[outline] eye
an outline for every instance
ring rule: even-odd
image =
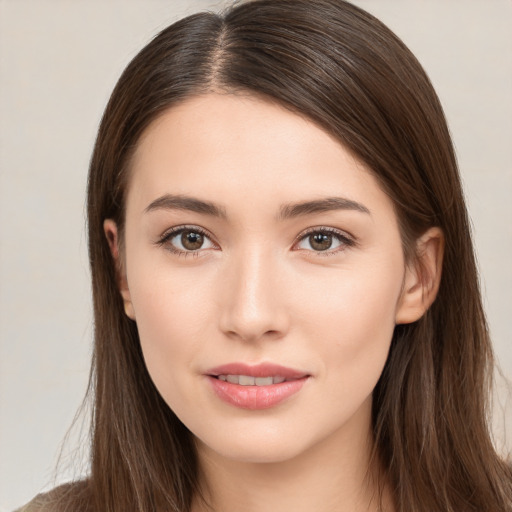
[[[164,234],[157,242],[158,245],[164,246],[173,253],[186,256],[192,254],[197,256],[200,251],[204,249],[211,249],[216,247],[205,230],[197,226],[183,226],[173,228],[164,233]]]
[[[341,231],[331,228],[312,228],[299,236],[298,243],[294,246],[298,249],[311,251],[325,254],[322,255],[331,255],[339,252],[347,247],[355,246],[355,242],[353,238]]]

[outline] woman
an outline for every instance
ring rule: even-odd
[[[95,313],[95,348],[92,387],[94,401],[91,477],[36,499],[26,510],[167,510],[201,512],[205,510],[429,511],[501,511],[512,509],[512,470],[494,452],[485,418],[492,354],[481,304],[467,218],[452,146],[440,104],[418,61],[386,27],[365,12],[341,0],[256,0],[232,8],[222,15],[198,13],[165,30],[133,59],[117,84],[103,118],[90,167],[88,202],[90,251]]]

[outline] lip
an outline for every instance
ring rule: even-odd
[[[215,377],[222,375],[244,375],[258,377],[276,376],[277,375],[285,377],[287,379],[299,379],[308,376],[307,372],[302,371],[271,363],[263,363],[255,365],[251,365],[243,363],[230,363],[210,369],[204,373],[207,375]]]
[[[215,394],[223,401],[238,408],[250,410],[259,410],[271,408],[290,398],[301,390],[310,375],[302,371],[270,363],[264,363],[256,365],[249,365],[242,363],[231,363],[210,369],[205,374]],[[280,383],[263,386],[252,385],[246,386],[223,381],[218,379],[218,375],[244,375],[256,377],[281,376],[290,379]]]

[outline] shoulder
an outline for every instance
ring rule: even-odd
[[[91,502],[89,492],[88,480],[82,480],[80,481],[72,482],[61,485],[46,493],[39,494],[28,503],[13,512],[85,512],[91,510]]]

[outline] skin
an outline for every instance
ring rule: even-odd
[[[144,357],[151,376],[162,397],[196,437],[204,487],[215,510],[223,512],[281,510],[329,512],[376,510],[372,480],[378,468],[368,468],[372,392],[385,364],[395,324],[417,321],[434,300],[439,282],[443,235],[433,227],[416,244],[425,271],[419,274],[417,262],[406,264],[393,204],[369,171],[332,137],[311,122],[279,106],[255,97],[213,93],[190,99],[168,110],[146,130],[135,153],[127,196],[126,223],[122,245],[114,221],[105,220],[105,232],[120,269],[119,284],[127,315],[137,323]],[[225,403],[215,395],[205,374],[210,368],[232,362],[257,363],[270,362],[301,370],[310,376],[298,393],[271,409],[247,410]],[[350,207],[277,219],[282,205],[336,197],[350,200]],[[168,193],[216,203],[225,215],[220,217],[170,206],[160,199]],[[193,231],[199,227],[208,234],[197,250],[185,252],[181,235],[167,236],[170,229],[185,225]],[[320,251],[307,230],[336,230],[336,236],[323,232],[328,250]],[[393,509],[384,492],[385,510]]]

